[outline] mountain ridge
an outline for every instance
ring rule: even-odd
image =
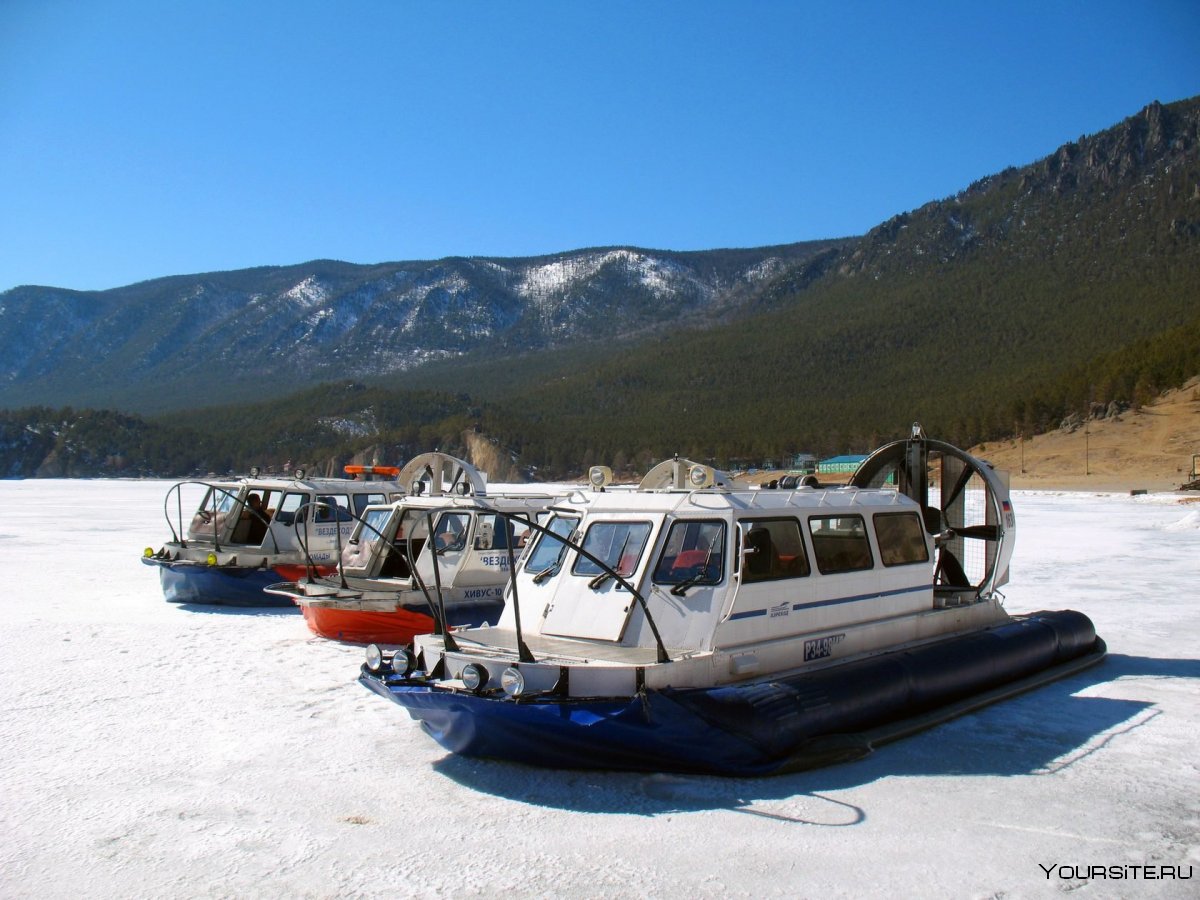
[[[822,250],[836,241],[819,241],[744,250],[648,251],[627,247],[590,249],[528,258],[448,257],[442,260],[363,265],[326,261],[189,276],[170,276],[97,293],[34,287],[17,287],[0,295],[0,405],[12,406],[15,401],[88,403],[102,395],[123,407],[142,410],[191,404],[164,402],[164,390],[187,391],[190,382],[217,367],[223,370],[222,390],[231,396],[252,396],[264,386],[299,387],[335,379],[406,371],[430,359],[451,357],[485,345],[525,351],[568,343],[602,326],[623,335],[652,329],[680,315],[720,316],[739,304],[788,260]],[[154,380],[155,393],[138,392],[137,381]]]
[[[152,280],[98,296],[27,287],[0,294],[0,404],[70,402],[96,395],[128,409],[175,410],[173,428],[193,419],[215,433],[223,428],[221,413],[201,414],[193,408],[258,398],[257,410],[223,418],[261,422],[270,403],[294,406],[285,433],[294,442],[307,421],[354,411],[362,395],[340,389],[294,395],[331,372],[399,390],[439,393],[440,426],[426,416],[396,447],[457,440],[462,428],[480,429],[532,464],[557,472],[584,459],[640,459],[677,451],[707,459],[758,458],[798,449],[869,447],[920,417],[932,432],[960,444],[1052,427],[1066,412],[1102,400],[1139,401],[1200,371],[1194,338],[1200,326],[1200,97],[1167,105],[1153,103],[1116,126],[1067,144],[1034,163],[980,178],[962,191],[891,218],[860,237],[717,251],[653,251],[614,246],[510,260],[475,257],[364,266],[333,261]],[[345,453],[407,428],[401,402],[371,392],[377,434],[342,442]],[[263,434],[259,450],[226,436],[255,462],[285,438]],[[339,438],[330,433],[320,446],[333,452]],[[239,281],[254,272],[255,292]]]

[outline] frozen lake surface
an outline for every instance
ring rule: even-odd
[[[0,596],[0,897],[826,897],[1200,897],[1200,507],[1174,495],[1016,494],[1019,530],[1006,607],[1013,612],[1072,607],[1092,617],[1111,654],[1100,667],[882,748],[865,761],[761,780],[547,770],[447,756],[403,711],[355,683],[363,651],[312,636],[298,611],[176,607],[163,601],[155,572],[138,561],[143,548],[168,536],[161,506],[168,482],[90,481],[0,481],[0,557],[10,585]]]

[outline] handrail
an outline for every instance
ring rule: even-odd
[[[586,506],[592,503],[594,499],[590,492],[583,488],[573,488],[566,494],[562,498],[565,502],[578,504]]]

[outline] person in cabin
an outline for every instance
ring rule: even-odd
[[[246,542],[252,544],[261,543],[266,534],[272,511],[265,506],[260,495],[253,492],[247,496],[247,506],[243,510],[241,517],[249,520],[248,533]]]
[[[439,551],[461,549],[464,537],[463,528],[463,523],[458,515],[446,515],[439,521],[435,535],[435,546]]]

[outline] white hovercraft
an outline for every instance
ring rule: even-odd
[[[440,744],[454,752],[551,766],[754,775],[792,770],[865,755],[873,746],[1097,662],[1106,651],[1087,616],[1069,611],[1009,616],[996,589],[1006,582],[1016,526],[1007,486],[991,466],[948,444],[926,439],[916,426],[910,439],[887,444],[864,461],[847,486],[752,489],[711,468],[676,459],[659,464],[633,492],[578,493],[557,504],[511,580],[499,625],[424,636],[393,656],[370,646],[360,679],[366,686],[405,707]]]
[[[254,469],[249,477],[220,481],[182,481],[172,486],[164,498],[164,511],[172,537],[157,550],[147,546],[141,562],[158,569],[165,598],[170,602],[246,606],[294,606],[291,600],[265,594],[264,588],[283,579],[296,580],[311,567],[324,574],[335,570],[337,545],[349,538],[357,520],[369,505],[390,502],[403,494],[397,466],[345,466],[345,471],[354,478],[311,478],[298,469],[292,477],[261,475]],[[184,528],[184,491],[200,492],[202,498]]]

